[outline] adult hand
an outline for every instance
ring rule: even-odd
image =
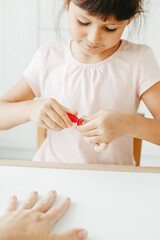
[[[109,144],[110,143],[114,140],[126,134],[126,130],[128,126],[128,117],[127,113],[124,113],[112,110],[102,110],[97,113],[96,113],[91,116],[82,118],[87,122],[87,123],[81,126],[76,127],[82,134],[82,135],[86,141],[87,142],[91,144],[95,144],[95,150],[101,152],[106,150]]]
[[[71,127],[72,125],[72,123],[70,119],[67,114],[67,112],[73,114],[73,115],[77,115],[77,111],[66,108],[59,104],[55,99],[51,98],[47,99],[45,99],[32,101],[32,103],[29,109],[29,117],[31,121],[35,123],[38,127],[43,127],[41,128],[49,129],[55,131],[60,131],[64,129],[64,128]]]
[[[67,231],[59,234],[55,234],[50,231],[55,224],[65,213],[69,207],[71,202],[69,198],[66,199],[58,205],[50,209],[51,206],[54,202],[56,198],[56,191],[50,191],[47,196],[47,197],[37,203],[36,202],[38,198],[38,192],[32,192],[24,203],[16,210],[17,203],[17,199],[14,195],[10,200],[8,206],[4,215],[0,217],[0,240],[73,240],[86,239],[87,235],[86,231],[82,229],[76,229]]]

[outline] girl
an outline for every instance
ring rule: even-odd
[[[89,163],[118,164],[135,165],[133,154],[133,137],[139,138],[160,145],[160,94],[160,71],[152,51],[149,46],[136,44],[121,39],[121,35],[126,27],[137,15],[142,12],[142,0],[65,0],[64,4],[69,16],[68,28],[72,39],[70,42],[63,45],[53,45],[40,48],[35,55],[31,63],[24,73],[23,78],[1,99],[0,106],[1,113],[0,120],[0,129],[7,129],[26,122],[31,121],[39,127],[48,128],[48,134],[47,138],[35,156],[34,160],[41,161],[75,163]],[[148,119],[141,116],[137,115],[137,109],[142,99],[154,117],[154,119]],[[87,123],[74,129],[67,113],[75,115],[83,116]],[[92,144],[101,143],[96,150],[101,152],[95,152]],[[41,97],[41,99],[33,101],[34,97]]]

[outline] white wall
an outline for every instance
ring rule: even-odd
[[[4,0],[0,0],[0,60],[0,95],[2,95],[13,85],[19,80],[24,70],[30,61],[34,53],[38,47],[44,44],[57,41],[56,40],[55,26],[57,14],[62,5],[62,0]],[[0,131],[0,158],[21,159],[31,159],[36,149],[36,128],[30,123],[7,131]],[[135,42],[149,44],[153,49],[158,61],[160,62],[160,49],[159,45],[160,39],[160,33],[158,33],[160,17],[159,13],[160,9],[160,1],[156,0],[146,1],[146,9],[150,11],[151,13],[146,14],[146,18],[145,22],[141,27],[141,31],[138,36],[136,27],[130,26],[130,30],[124,33],[124,37]],[[160,166],[160,150],[159,146],[143,141],[142,154],[142,165],[155,165]],[[64,39],[69,39],[69,35],[67,31],[67,14],[64,14],[60,25],[61,27],[61,32]],[[146,117],[151,117],[151,116],[146,107],[142,104],[139,111],[145,113]],[[132,29],[132,34],[129,33]]]
[[[20,79],[22,75],[24,70],[30,61],[33,55],[37,48],[38,24],[38,19],[37,0],[0,0],[0,35],[0,61],[1,65],[0,70],[0,94],[1,96],[9,89]],[[11,130],[5,131],[0,131],[0,158],[24,158],[32,158],[35,149],[36,143],[36,129],[31,123],[21,126],[17,127]]]

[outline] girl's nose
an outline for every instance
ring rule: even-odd
[[[101,34],[99,30],[100,29],[95,28],[91,28],[89,32],[88,33],[88,40],[91,44],[95,45],[100,43],[101,39]]]

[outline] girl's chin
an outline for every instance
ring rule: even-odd
[[[84,48],[81,48],[83,52],[89,55],[101,54],[103,51],[102,47],[101,49],[99,48],[100,49],[96,48],[98,49],[93,49],[82,47]]]

